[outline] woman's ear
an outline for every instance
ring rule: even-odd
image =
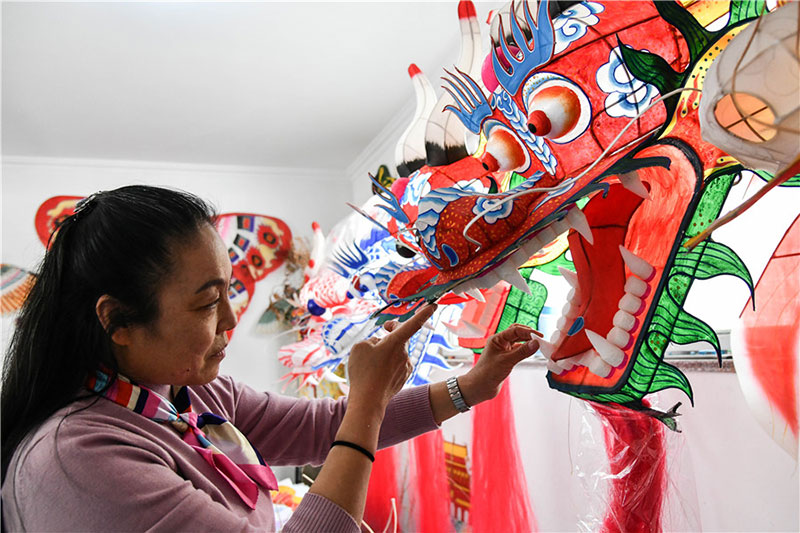
[[[106,332],[111,332],[114,315],[119,316],[122,310],[122,304],[115,298],[105,293],[97,299],[96,306],[96,314],[101,325]],[[117,325],[110,334],[111,339],[115,344],[123,346],[129,344],[130,340],[129,327]]]

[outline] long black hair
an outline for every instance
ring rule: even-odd
[[[2,381],[2,477],[4,481],[10,459],[22,439],[57,410],[73,401],[83,389],[88,373],[104,366],[114,372],[118,370],[109,336],[118,328],[130,325],[150,323],[158,317],[157,293],[161,282],[174,266],[171,248],[194,235],[205,224],[214,224],[216,213],[206,202],[186,192],[150,186],[128,186],[114,190],[97,193],[81,201],[77,206],[74,215],[68,216],[50,238],[50,245],[39,268],[35,282],[21,310],[5,360]],[[112,315],[105,330],[95,312],[98,297],[109,294],[120,303],[119,311]]]

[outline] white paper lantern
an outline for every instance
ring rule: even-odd
[[[703,139],[730,154],[747,167],[767,170],[775,175],[795,160],[800,152],[800,53],[798,31],[800,20],[800,2],[792,2],[755,20],[732,40],[710,67],[706,77],[700,107],[700,120]]]

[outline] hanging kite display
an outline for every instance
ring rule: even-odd
[[[276,218],[263,215],[247,213],[228,213],[217,216],[216,227],[227,247],[233,268],[233,272],[228,294],[238,320],[247,308],[254,292],[256,283],[281,266],[287,255],[292,237],[291,231],[284,221]],[[47,247],[51,235],[65,218],[73,214],[77,203],[84,197],[78,196],[56,196],[48,199],[40,205],[35,216],[35,225],[40,241]]]
[[[0,264],[0,314],[4,315],[12,313],[20,308],[32,286],[35,280],[35,276],[31,273],[25,270],[15,266],[7,264]]]
[[[291,231],[286,223],[279,219],[259,214],[245,213],[220,214],[216,223],[217,229],[228,248],[233,270],[232,278],[228,293],[235,313],[238,320],[248,307],[254,292],[256,283],[281,266],[287,256],[292,238]]]
[[[83,197],[79,196],[56,196],[48,199],[40,205],[36,212],[34,221],[36,231],[40,241],[43,245],[48,246],[50,237],[58,228],[65,219],[74,213],[76,205]]]

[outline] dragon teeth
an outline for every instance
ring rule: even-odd
[[[543,247],[550,243],[558,237],[558,235],[554,229],[549,225],[548,225],[537,233],[536,237],[542,245]]]
[[[501,280],[494,271],[489,271],[472,280],[476,288],[490,289],[495,285]]]
[[[483,295],[480,291],[480,290],[475,287],[471,287],[465,291],[465,295],[466,294],[470,296],[479,302],[483,303],[486,301]]]
[[[567,320],[576,318],[578,315],[578,307],[573,305],[571,301],[567,301],[563,307],[561,315]]]
[[[468,338],[473,337],[480,337],[485,333],[481,328],[466,321],[462,320],[462,322],[458,325],[446,322],[442,322],[446,329],[447,329],[459,337],[464,337]]]
[[[546,359],[551,360],[553,354],[556,350],[556,345],[553,344],[543,339],[539,339],[539,351]]]
[[[559,375],[565,372],[567,370],[560,366],[555,362],[547,358],[546,363],[547,370],[554,374]]]
[[[570,285],[571,287],[575,288],[579,287],[578,277],[576,273],[562,266],[559,266],[558,269],[561,274]]]
[[[485,300],[482,294],[479,289],[479,284],[476,279],[471,279],[465,282],[464,282],[456,289],[460,291],[458,295],[462,295],[470,296],[476,300],[480,302],[484,302]]]
[[[586,366],[590,372],[602,378],[606,378],[612,372],[612,367],[600,357],[598,353],[593,350],[588,350],[580,355],[578,361],[581,365]]]
[[[525,263],[542,248],[538,239],[534,238],[526,242],[515,251],[510,258],[509,261],[518,267]]]
[[[564,218],[558,220],[552,223],[551,226],[554,230],[557,235],[560,235],[570,230],[570,226],[565,216]]]
[[[518,249],[513,253],[509,259],[510,262],[519,267],[525,263],[529,260],[532,254],[529,255],[523,246]]]
[[[563,316],[561,317],[560,317],[556,323],[556,328],[559,330],[564,331],[565,326],[566,326],[567,319]]]
[[[500,278],[508,282],[515,287],[529,295],[532,295],[531,290],[526,281],[519,272],[515,266],[507,262],[505,262],[493,270],[500,276]]]
[[[462,293],[466,293],[472,289],[477,289],[478,285],[476,279],[472,278],[460,284],[457,289],[461,291]]]
[[[597,353],[606,363],[613,367],[620,365],[624,359],[624,353],[621,349],[610,342],[605,338],[593,331],[587,329],[586,334],[590,342]]]
[[[446,357],[465,357],[474,355],[474,351],[461,347],[456,348],[440,348],[439,353]]]
[[[618,308],[624,311],[633,315],[637,315],[641,313],[642,309],[642,300],[634,295],[627,293],[625,293],[618,303]]]
[[[632,331],[636,324],[636,318],[631,314],[623,310],[618,310],[614,316],[612,321],[613,325],[626,331]]]
[[[565,370],[572,370],[578,363],[578,359],[581,357],[579,356],[574,356],[556,361],[554,363]]]
[[[608,341],[623,350],[627,349],[632,338],[631,334],[627,331],[618,327],[612,327],[606,337]]]
[[[619,245],[620,252],[625,263],[633,274],[645,281],[650,281],[655,273],[655,268],[646,261],[632,253],[623,246]]]
[[[556,329],[551,335],[550,339],[550,343],[554,344],[555,345],[559,345],[562,341],[565,336],[564,332],[562,330]]]
[[[568,302],[576,306],[580,304],[580,301],[579,292],[576,288],[572,288],[568,293],[566,298]]]
[[[649,199],[650,195],[649,192],[644,185],[638,175],[638,171],[632,171],[627,173],[619,175],[620,183],[628,190],[645,199]]]
[[[634,295],[638,297],[642,297],[647,291],[648,286],[646,282],[634,276],[630,276],[626,281],[624,288],[625,292]]]
[[[534,255],[540,251],[547,243],[543,243],[538,237],[534,237],[525,243],[522,248],[528,253],[530,257]]]
[[[572,228],[576,230],[589,244],[593,244],[593,235],[586,217],[580,209],[576,207],[569,210],[566,217],[568,222]]]

